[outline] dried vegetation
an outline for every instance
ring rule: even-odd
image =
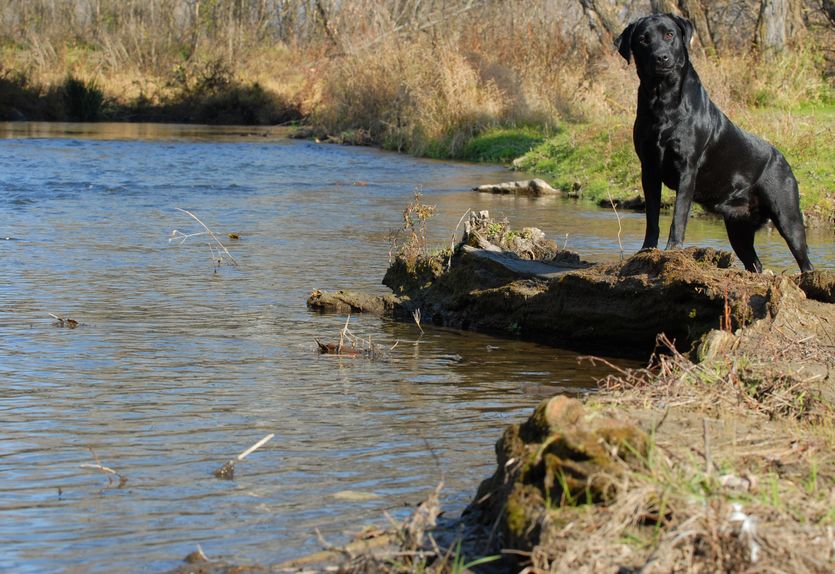
[[[647,369],[621,370],[600,383],[605,392],[581,403],[561,396],[543,403],[527,423],[509,428],[497,446],[499,466],[493,478],[484,482],[471,511],[501,526],[502,535],[494,544],[523,551],[518,564],[529,572],[830,572],[835,561],[833,542],[835,465],[832,403],[822,398],[814,382],[790,374],[769,372],[735,354],[695,363],[662,340],[664,350]]]

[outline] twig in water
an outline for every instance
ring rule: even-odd
[[[108,475],[108,485],[112,484],[114,475],[120,479],[117,488],[122,488],[128,479],[113,469],[102,465],[98,457],[95,453],[92,448],[88,448],[97,464],[84,463],[79,465],[80,468],[87,468],[97,470],[107,475]]]
[[[616,216],[618,224],[618,234],[617,236],[621,254],[621,259],[623,262],[624,256],[624,250],[621,239],[622,229],[621,219],[618,213],[614,202],[610,192],[607,187],[607,195],[613,210]]]
[[[424,334],[424,330],[422,329],[421,322],[421,310],[418,308],[412,312],[413,318],[417,326],[421,333],[422,334]]]
[[[455,237],[460,226],[464,219],[470,212],[470,208],[468,208],[461,217],[452,235],[449,259],[447,265],[447,271],[451,270],[451,264],[452,258],[454,254],[454,245]]]
[[[567,245],[569,237],[569,233],[566,233],[565,235],[565,239],[564,244],[562,249],[564,252],[567,248]]]
[[[350,313],[346,320],[345,326],[343,328],[340,333],[340,339],[336,354],[341,354],[344,344],[344,339],[348,331],[348,327],[350,320]]]
[[[174,208],[188,215],[200,224],[205,230],[205,232],[186,234],[174,229],[169,239],[169,243],[176,240],[181,244],[185,242],[189,238],[208,234],[214,241],[218,248],[213,246],[211,242],[208,243],[213,261],[216,269],[223,261],[224,253],[228,260],[230,265],[238,266],[237,260],[233,257],[211,229],[190,211],[179,208]]]
[[[272,433],[266,436],[250,447],[241,453],[234,459],[230,460],[213,473],[215,477],[230,480],[234,478],[234,469],[236,462],[242,461],[247,456],[271,440],[275,435]]]
[[[73,329],[79,326],[79,322],[72,318],[64,317],[59,316],[52,313],[47,313],[56,320],[55,326],[68,328]]]

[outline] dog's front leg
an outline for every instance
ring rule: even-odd
[[[642,185],[644,194],[646,215],[646,225],[645,238],[641,250],[652,249],[657,247],[660,232],[659,227],[659,221],[661,198],[661,188],[662,184],[660,172],[660,167],[642,164]]]
[[[689,212],[692,205],[695,189],[695,170],[691,169],[681,176],[674,206],[673,220],[666,248],[668,250],[680,248],[684,242],[685,232],[688,220]]]

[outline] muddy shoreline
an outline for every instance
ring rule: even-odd
[[[641,252],[615,264],[589,264],[577,254],[562,251],[535,229],[511,230],[481,214],[468,222],[463,241],[450,253],[399,255],[383,279],[394,293],[382,297],[348,291],[315,291],[307,301],[311,311],[345,313],[367,312],[427,324],[556,342],[565,346],[653,358],[646,369],[617,370],[599,384],[599,392],[581,399],[560,395],[541,402],[526,422],[509,426],[496,444],[496,472],[484,480],[461,519],[438,526],[438,491],[431,494],[410,519],[385,531],[365,531],[349,544],[276,565],[243,567],[194,555],[173,572],[514,572],[520,571],[641,572],[785,571],[823,573],[834,567],[835,439],[831,429],[835,399],[835,276],[825,271],[793,276],[756,275],[737,268],[732,254],[708,249]]]

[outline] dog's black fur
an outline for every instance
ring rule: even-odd
[[[619,53],[629,62],[634,55],[639,80],[637,115],[633,131],[634,145],[642,166],[642,183],[646,206],[647,227],[642,249],[656,248],[658,243],[660,199],[662,182],[677,193],[667,249],[679,248],[683,242],[689,211],[693,201],[723,216],[731,246],[748,271],[761,272],[762,267],[754,248],[754,233],[770,218],[786,241],[801,270],[805,272],[813,269],[808,257],[804,225],[800,209],[797,181],[783,155],[767,142],[735,126],[710,99],[689,59],[688,48],[693,32],[693,24],[688,20],[670,13],[645,17],[631,23],[615,41]]]

